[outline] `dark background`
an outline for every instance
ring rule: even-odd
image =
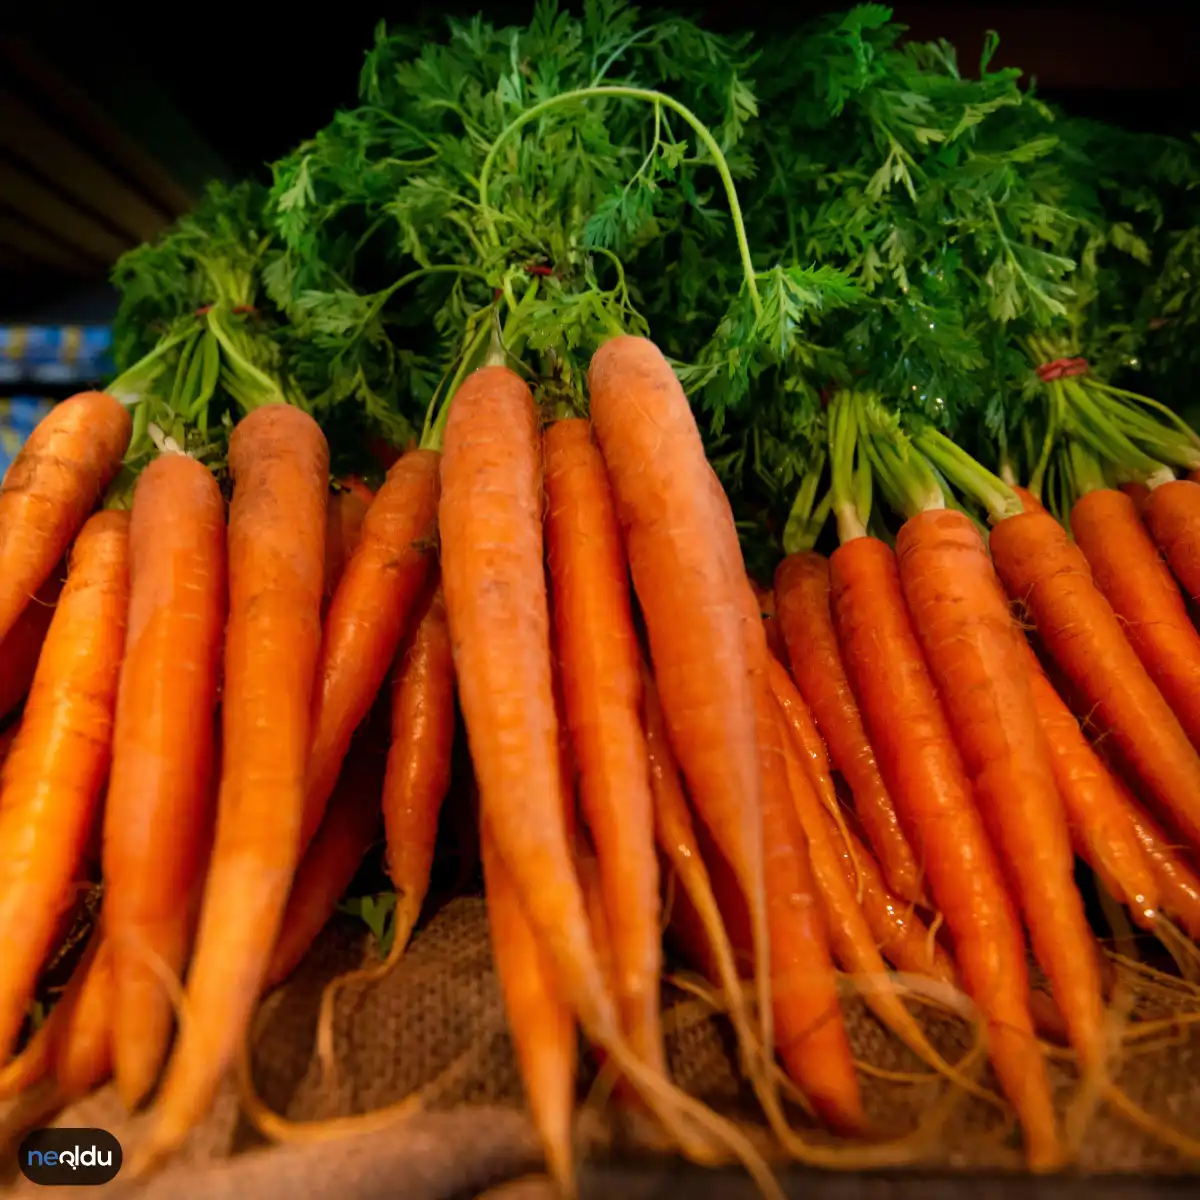
[[[115,303],[106,274],[121,251],[151,237],[189,206],[207,178],[265,172],[267,164],[324,124],[338,105],[353,103],[359,65],[380,17],[402,22],[431,7],[341,0],[306,19],[286,5],[181,6],[157,10],[117,3],[86,8],[76,3],[31,3],[26,14],[0,17],[0,321],[79,321],[108,319]],[[1123,4],[1108,10],[1054,2],[1038,4],[896,4],[895,15],[920,39],[942,36],[957,44],[964,69],[972,69],[988,28],[1001,33],[997,65],[1018,65],[1037,80],[1040,92],[1074,110],[1136,128],[1187,136],[1200,122],[1200,4]],[[848,4],[767,4],[749,0],[722,0],[706,5],[675,5],[720,28],[780,27]],[[434,11],[468,15],[481,7],[497,22],[526,19],[530,5],[483,3],[438,4]]]

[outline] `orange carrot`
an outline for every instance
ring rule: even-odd
[[[88,520],[72,548],[67,579],[46,639],[18,733],[0,774],[0,913],[0,1064],[7,1058],[20,1027],[61,916],[75,900],[75,882],[110,759],[112,724],[128,602],[128,515],[104,511]]]
[[[1200,877],[1159,824],[1135,799],[1118,777],[1113,780],[1123,801],[1135,834],[1153,873],[1159,892],[1162,909],[1179,922],[1188,935],[1194,939],[1200,938]]]
[[[987,1021],[990,1055],[1002,1087],[1023,1123],[1029,1162],[1038,1169],[1049,1169],[1062,1162],[1062,1151],[1044,1062],[1036,1044],[1028,1000],[1029,988],[1021,926],[975,802],[954,739],[912,627],[904,601],[894,554],[884,543],[868,536],[848,539],[830,559],[834,616],[847,672],[891,796],[927,874],[932,894],[952,933],[965,988]]]
[[[1194,846],[1200,846],[1200,756],[1129,643],[1117,615],[1096,586],[1082,551],[1069,541],[1066,531],[1047,513],[1026,512],[997,523],[990,536],[991,553],[1009,596],[1025,605],[1048,652],[1109,733],[1147,793]]]
[[[660,1012],[661,943],[658,868],[654,845],[653,810],[645,737],[642,726],[639,650],[630,607],[628,570],[606,470],[586,419],[554,421],[545,434],[546,542],[553,596],[553,612],[566,722],[580,775],[580,803],[595,845],[606,920],[614,957],[612,977],[624,1029],[634,1050],[657,1070],[665,1069]]]
[[[93,934],[64,991],[46,1019],[34,1033],[21,1053],[0,1070],[0,1101],[13,1099],[52,1074],[59,1074],[59,1084],[73,1096],[85,1094],[109,1072],[107,1049],[111,1015],[111,959],[108,946],[101,935]]]
[[[0,483],[0,641],[7,636],[21,612],[48,578],[117,471],[133,430],[130,415],[118,401],[103,393],[86,391],[56,405],[31,433]]]
[[[776,571],[776,593],[779,616],[792,673],[829,746],[833,761],[853,793],[855,810],[890,888],[899,896],[915,903],[921,899],[921,873],[881,776],[846,675],[831,613],[829,563],[823,556],[809,553],[789,555]]]
[[[62,586],[65,569],[55,570],[21,612],[7,636],[0,640],[0,721],[23,701],[31,686],[39,657]]]
[[[391,714],[391,739],[382,802],[389,875],[397,893],[396,930],[393,954],[400,955],[418,919],[428,888],[441,808],[450,785],[455,719],[453,656],[441,586],[429,587],[416,627],[399,657],[393,679]]]
[[[335,912],[371,846],[379,840],[381,821],[380,799],[386,756],[374,737],[359,735],[354,741],[324,817],[297,869],[264,983],[264,991],[284,982],[300,964]]]
[[[1087,492],[1075,504],[1071,513],[1071,526],[1076,542],[1089,562],[1095,582],[1125,626],[1126,637],[1195,746],[1200,746],[1200,636],[1193,625],[1178,586],[1142,522],[1132,500],[1120,491],[1100,488]]]
[[[502,989],[509,1028],[516,1051],[530,1111],[542,1144],[550,1173],[566,1195],[573,1195],[572,1132],[577,1053],[577,1033],[571,1007],[559,989],[554,968],[521,904],[517,885],[501,856],[486,819],[481,822],[481,846],[489,922],[496,970]]]
[[[733,866],[749,903],[759,972],[760,1019],[769,1024],[769,953],[763,873],[763,839],[757,795],[760,784],[755,733],[755,702],[742,635],[741,593],[747,589],[744,567],[729,563],[711,535],[719,513],[712,500],[711,473],[688,401],[669,364],[655,346],[643,338],[617,337],[603,345],[593,358],[589,375],[592,420],[611,480],[619,520],[624,528],[632,577],[646,623],[654,672],[673,750],[698,813]]]
[[[419,448],[405,455],[393,467],[363,519],[359,541],[333,596],[325,620],[312,719],[312,742],[306,778],[306,800],[300,845],[303,850],[316,830],[339,773],[352,736],[374,702],[411,620],[434,561],[434,536],[437,504],[439,453]]]
[[[982,538],[969,518],[954,509],[929,509],[910,518],[898,533],[897,555],[901,584],[917,637],[940,692],[978,804],[1030,934],[1035,954],[1046,972],[1085,1067],[1103,1068],[1107,1054],[1105,1015],[1099,956],[1073,876],[1073,857],[1066,813],[1053,776],[1054,761],[1037,715],[1027,669],[1023,637],[1013,620]]]
[[[603,1044],[617,1036],[617,1021],[591,941],[582,893],[575,873],[563,809],[564,786],[551,668],[549,614],[544,572],[541,509],[540,440],[533,398],[523,380],[503,367],[484,367],[468,377],[453,399],[445,432],[439,519],[444,593],[463,713],[480,791],[481,818],[489,824],[497,862],[503,860],[534,934],[553,962],[561,992],[595,1041]]]
[[[112,1030],[116,1003],[111,945],[102,934],[93,934],[100,940],[77,989],[73,986],[82,964],[78,966],[66,991],[55,1010],[67,1005],[60,1024],[52,1036],[52,1072],[63,1099],[68,1100],[85,1096],[107,1079],[113,1068]],[[52,1011],[47,1024],[55,1019]]]
[[[210,845],[213,814],[213,739],[222,639],[226,617],[225,506],[217,481],[205,465],[178,453],[153,460],[137,480],[130,518],[129,551],[130,594],[129,617],[115,716],[112,767],[104,813],[105,927],[112,946],[115,1011],[113,1055],[118,1090],[127,1108],[134,1108],[150,1090],[163,1064],[175,1019],[171,997],[164,986],[164,975],[180,979],[190,947],[187,900],[204,865],[199,853]]]
[[[1188,598],[1193,601],[1200,599],[1200,484],[1189,479],[1169,481],[1153,488],[1143,505],[1142,515],[1157,546],[1164,556]]]
[[[786,644],[778,616],[775,593],[773,589],[763,588],[752,579],[749,581],[759,607],[768,646],[772,654],[781,662],[786,664],[788,660]]]
[[[272,954],[298,860],[311,703],[319,643],[328,450],[317,424],[298,408],[273,403],[254,410],[235,427],[229,442],[229,464],[234,483],[228,528],[229,608],[224,661],[222,763],[215,839],[185,997],[186,1014],[156,1102],[153,1126],[132,1167],[137,1175],[174,1150],[209,1107],[219,1083],[241,1045]]]
[[[1027,642],[1021,639],[1025,666],[1041,728],[1050,750],[1055,779],[1066,810],[1071,838],[1076,852],[1096,873],[1111,895],[1130,910],[1138,924],[1152,929],[1159,904],[1158,884],[1140,844],[1117,781],[1089,743],[1070,709],[1055,690]]]
[[[777,720],[770,691],[763,688],[758,712],[759,756],[762,773],[761,796],[776,1046],[788,1072],[833,1130],[848,1135],[863,1133],[867,1123],[838,997],[837,982],[830,951],[831,933],[809,860],[809,846],[793,806],[781,725]]]
[[[364,497],[361,488],[344,488],[330,491],[327,506],[324,581],[322,612],[323,618],[347,564],[358,544],[365,515],[373,497],[369,490]]]

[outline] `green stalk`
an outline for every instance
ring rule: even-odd
[[[828,489],[818,503],[817,496],[826,458],[825,450],[817,450],[815,459],[802,481],[788,516],[782,538],[785,555],[810,551],[814,548],[827,519],[832,505],[832,492]]]
[[[939,431],[931,428],[923,431],[914,439],[918,448],[955,488],[969,496],[982,506],[995,522],[1023,512],[1023,504],[1013,489],[979,463]]]
[[[889,432],[885,437],[879,434],[869,435],[865,440],[865,448],[876,478],[890,506],[907,519],[925,511],[941,509],[946,506],[944,492],[928,462],[908,438]]]
[[[508,138],[550,109],[593,96],[607,96],[637,99],[664,106],[677,113],[691,127],[710,154],[725,189],[737,240],[745,281],[756,317],[761,318],[763,311],[740,204],[733,179],[724,155],[712,134],[693,112],[674,98],[655,90],[613,85],[600,85],[568,91],[546,99],[521,113],[501,131],[489,149],[480,172],[479,193],[481,206],[486,212],[489,208],[489,188],[490,176],[500,148]],[[499,237],[493,224],[489,226],[493,243],[499,246]]]
[[[1108,484],[1099,460],[1081,443],[1074,441],[1068,446],[1068,458],[1072,503],[1088,492],[1107,488]]]
[[[856,538],[867,536],[866,517],[859,509],[856,495],[855,462],[858,433],[858,417],[857,406],[852,392],[840,391],[830,401],[827,415],[830,445],[829,451],[831,478],[830,494],[832,507],[837,524],[839,540],[843,545]]]
[[[453,398],[465,378],[475,369],[476,361],[488,345],[492,334],[492,326],[484,319],[464,350],[457,370],[451,381],[437,417],[430,424],[428,413],[420,444],[421,448],[441,452],[445,429]]]

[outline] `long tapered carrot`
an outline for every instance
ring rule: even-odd
[[[104,511],[87,520],[72,548],[67,579],[45,642],[17,736],[0,773],[0,933],[0,1063],[8,1058],[61,916],[75,900],[74,885],[110,760],[112,724],[128,603],[128,514]]]
[[[213,735],[226,607],[225,504],[215,477],[204,465],[182,454],[166,454],[152,462],[137,479],[130,519],[130,593],[129,616],[113,732],[113,758],[104,816],[105,925],[112,947],[116,996],[113,1053],[118,1092],[131,1109],[149,1092],[165,1057],[174,1020],[173,1000],[164,986],[164,976],[180,978],[189,952],[186,903],[203,864],[198,852],[209,845],[213,810]]]
[[[815,553],[791,554],[777,568],[775,589],[778,618],[787,647],[790,669],[828,744],[833,761],[853,793],[856,812],[892,891],[913,903],[921,900],[921,872],[883,781],[845,672],[830,607],[829,560]]]
[[[417,922],[428,889],[440,811],[450,785],[455,716],[453,655],[442,588],[438,586],[429,589],[416,626],[398,661],[392,687],[391,738],[382,802],[389,875],[397,892],[396,939],[403,945]]]
[[[565,1195],[574,1195],[572,1140],[574,1097],[577,1062],[577,1030],[571,1006],[561,994],[553,966],[521,904],[518,890],[484,819],[481,825],[481,847],[488,915],[495,965],[504,998],[506,1014],[533,1122],[541,1140],[549,1171]]]
[[[639,651],[630,606],[628,569],[605,466],[585,419],[556,420],[545,433],[546,535],[558,660],[561,666],[565,717],[580,775],[580,802],[594,843],[614,961],[612,977],[625,1031],[635,1051],[658,1069],[664,1068],[660,1007],[661,941],[658,901],[658,865],[654,847],[653,810],[645,737],[642,726]]]
[[[603,345],[593,358],[589,374],[592,421],[609,473],[619,518],[624,529],[633,581],[646,622],[654,672],[672,746],[697,811],[733,864],[749,903],[759,968],[759,1019],[770,1024],[769,963],[761,821],[756,800],[760,779],[756,757],[754,697],[742,638],[740,592],[748,587],[743,566],[735,573],[710,535],[717,515],[711,492],[711,473],[687,398],[664,356],[646,339],[620,336]],[[764,1042],[770,1044],[769,1028],[763,1027]]]
[[[897,558],[902,588],[915,631],[941,695],[978,804],[1031,937],[1036,956],[1046,972],[1085,1068],[1103,1069],[1108,1053],[1099,955],[1073,875],[1073,857],[1065,809],[1055,781],[1052,756],[1037,714],[1024,655],[1025,647],[980,534],[969,518],[954,509],[929,509],[906,520],[897,538]]]
[[[1200,756],[1128,641],[1118,617],[1094,583],[1085,557],[1054,518],[1045,512],[1026,512],[1000,521],[991,532],[990,547],[996,568],[1010,597],[1025,606],[1049,655],[1079,692],[1102,728],[1108,731],[1147,794],[1193,846],[1200,846]]]
[[[222,1076],[238,1051],[267,969],[299,858],[310,713],[319,643],[328,449],[317,423],[296,407],[272,404],[254,410],[234,428],[229,445],[229,464],[234,483],[228,526],[229,609],[224,658],[222,763],[215,839],[185,996],[185,1017],[155,1104],[153,1126],[130,1168],[140,1174],[173,1151],[208,1109]]]
[[[122,404],[103,393],[86,391],[57,404],[31,433],[0,483],[0,640],[6,637],[22,610],[46,581],[117,472],[131,436],[133,422]]]
[[[55,570],[21,612],[7,635],[0,640],[0,720],[13,711],[25,697],[32,683],[41,651],[65,577],[65,568]]]
[[[877,538],[856,537],[846,541],[830,558],[834,617],[848,675],[890,793],[927,874],[932,894],[954,937],[957,961],[966,991],[987,1020],[990,1055],[1002,1088],[1022,1121],[1030,1164],[1042,1170],[1061,1164],[1062,1150],[1044,1062],[1038,1050],[1028,1003],[1029,987],[1021,925],[973,796],[959,753],[910,621],[893,552]]]
[[[692,1143],[694,1123],[732,1149],[768,1192],[776,1186],[761,1157],[738,1131],[677,1090],[639,1058],[625,1040],[591,938],[584,901],[574,867],[562,806],[564,787],[550,653],[550,625],[544,567],[541,510],[540,440],[535,407],[529,389],[512,371],[490,365],[474,372],[455,393],[446,424],[439,513],[443,583],[463,714],[480,790],[482,818],[489,823],[497,854],[510,873],[527,918],[553,964],[559,988],[591,1040],[599,1045],[681,1143]]]
[[[1020,638],[1021,654],[1039,721],[1051,754],[1054,775],[1067,815],[1071,839],[1077,854],[1095,871],[1112,896],[1127,907],[1141,926],[1152,929],[1159,904],[1158,884],[1137,837],[1130,815],[1116,780],[1084,735],[1075,717],[1046,676],[1032,648]]]
[[[1142,515],[1154,541],[1165,558],[1188,598],[1194,601],[1200,598],[1200,483],[1189,479],[1169,481],[1153,488],[1143,504]]]
[[[1193,743],[1200,747],[1200,639],[1176,582],[1140,518],[1133,501],[1121,491],[1100,488],[1085,493],[1072,507],[1070,519],[1075,541],[1087,559],[1096,584],[1122,622],[1128,640]]]
[[[353,743],[324,817],[297,869],[263,985],[267,990],[284,981],[298,966],[336,910],[371,846],[379,840],[381,829],[381,793],[386,756],[370,736],[362,736]]]
[[[323,620],[347,564],[358,544],[365,515],[373,499],[373,494],[362,485],[330,491],[327,506],[324,579],[322,610]]]
[[[433,564],[440,455],[431,449],[412,450],[394,465],[363,519],[359,540],[331,600],[325,619],[312,720],[312,744],[306,778],[306,803],[301,839],[302,849],[315,832],[342,765],[353,734],[374,702],[411,620]]]

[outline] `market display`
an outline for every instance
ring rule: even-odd
[[[150,1113],[125,1169],[145,1178],[176,1154],[234,1069],[255,1124],[279,1140],[321,1139],[365,1122],[402,1124],[420,1099],[327,1127],[291,1126],[254,1096],[245,1050],[261,999],[301,964],[381,839],[390,892],[355,899],[379,936],[379,961],[328,985],[317,1025],[318,1054],[334,1072],[333,1017],[344,989],[401,971],[422,919],[439,837],[480,868],[496,967],[527,1102],[556,1185],[571,1194],[580,1054],[598,1062],[618,1110],[654,1125],[662,1145],[700,1164],[738,1163],[772,1196],[778,1158],[839,1169],[919,1163],[957,1096],[1013,1114],[1030,1170],[1067,1168],[1101,1106],[1186,1160],[1200,1156],[1200,1131],[1150,1112],[1121,1086],[1114,1064],[1143,1021],[1123,989],[1134,941],[1194,991],[1200,917],[1200,437],[1181,415],[1194,374],[1200,146],[1078,120],[1044,103],[1016,70],[961,67],[951,45],[907,43],[883,6],[867,4],[782,37],[722,36],[612,0],[591,0],[577,18],[544,3],[521,29],[474,21],[378,33],[360,75],[360,101],[272,167],[270,184],[213,185],[194,214],[117,264],[116,379],[51,408],[23,445],[0,487],[0,1099],[42,1095],[47,1114],[113,1079],[124,1105]],[[762,1120],[757,1131],[678,1086],[666,1051],[661,989],[681,958],[726,1017]],[[849,997],[944,1085],[944,1099],[902,1136],[877,1128],[846,1026]],[[43,972],[75,924],[83,879],[102,888],[85,946],[47,1014]],[[952,1056],[923,1019],[930,1009],[967,1024],[974,1043]],[[1076,1069],[1071,1097],[1052,1086],[1047,1045]]]

